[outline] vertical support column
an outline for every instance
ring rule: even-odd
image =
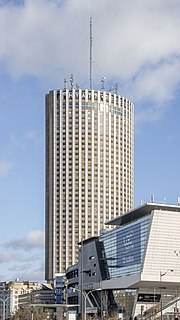
[[[91,109],[91,121],[92,125],[91,132],[92,141],[91,142],[91,155],[92,153],[91,160],[91,184],[92,182],[91,190],[92,194],[91,195],[91,208],[92,216],[91,235],[94,236],[94,188],[95,190],[94,181],[94,173],[95,175],[94,168],[94,106],[94,92],[92,89],[91,94],[91,102],[92,100]]]
[[[59,233],[60,231],[59,238],[59,242],[60,240],[59,247],[59,257],[62,257],[62,252],[63,234],[63,225],[62,221],[63,219],[62,214],[63,216],[62,209],[62,201],[63,203],[62,196],[62,186],[61,188],[62,180],[62,174],[63,170],[62,157],[63,150],[62,141],[63,141],[62,136],[63,135],[62,128],[62,122],[63,104],[63,94],[61,89],[60,91],[60,95],[59,118],[60,123],[59,134],[59,141],[60,145],[59,147],[60,151],[59,164],[59,194],[60,192],[59,197],[60,202],[59,205]],[[59,268],[60,268],[59,272],[61,272],[62,268],[60,264]]]
[[[82,93],[80,89],[79,92],[79,128],[79,231],[78,229],[79,237],[79,241],[82,241],[82,96],[81,98]]]
[[[98,115],[98,162],[97,160],[98,164],[98,230],[100,230],[100,91],[98,91],[98,107],[97,111]]]
[[[75,248],[77,244],[75,242],[75,183],[76,185],[75,176],[75,89],[72,89],[72,264],[76,263],[75,262]]]
[[[88,111],[86,107],[85,109],[85,240],[88,236],[88,161],[89,163],[88,156]],[[85,100],[87,104],[88,102],[88,92],[89,91],[85,90]]]
[[[69,265],[69,258],[68,260],[69,254],[69,91],[67,88],[66,93],[66,226],[65,235],[66,233],[65,240],[66,259],[66,269]]]
[[[103,161],[103,225],[106,221],[106,92],[104,92],[103,103],[103,156],[104,154]]]
[[[52,226],[53,232],[53,278],[55,278],[56,268],[56,211],[57,207],[56,196],[56,187],[57,169],[57,161],[56,144],[56,140],[57,136],[56,132],[57,128],[57,114],[56,116],[57,110],[57,100],[56,95],[57,97],[57,92],[55,89],[53,92],[53,138],[52,136],[53,142],[53,219],[53,228]]]
[[[118,215],[122,214],[121,213],[121,194],[120,196],[121,192],[121,177],[120,173],[121,165],[121,148],[120,144],[121,132],[120,127],[121,129],[121,115],[120,117],[121,112],[122,111],[120,111],[118,115],[118,129],[117,127],[118,133]],[[118,103],[118,109],[121,110],[121,107],[120,105],[121,101],[119,96]]]
[[[114,120],[113,118],[114,122],[114,138],[113,142],[114,152],[114,179],[113,177],[114,185],[114,192],[113,196],[114,200],[114,213],[113,217],[117,216],[116,215],[116,112],[114,112],[113,116]],[[115,107],[115,103],[114,101],[113,108],[114,109]]]
[[[111,121],[112,115],[110,111],[110,109],[108,113],[109,113],[109,220],[113,219],[112,218],[111,213]],[[109,95],[109,110],[110,108],[110,93]]]
[[[122,213],[124,213],[124,98],[122,98]]]

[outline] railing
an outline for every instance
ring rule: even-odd
[[[167,313],[171,313],[176,314],[175,308],[179,308],[180,306],[180,296],[178,297],[177,297],[172,300],[162,307],[162,314],[165,315]],[[161,308],[160,306],[154,315],[153,313],[143,316],[143,319],[146,320],[155,319],[153,320],[160,318],[161,316]],[[148,310],[147,311],[148,313]]]

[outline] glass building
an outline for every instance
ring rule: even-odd
[[[157,203],[145,203],[145,204],[107,222],[107,225],[115,227],[113,230],[107,230],[98,237],[87,239],[81,244],[78,265],[73,267],[79,271],[79,278],[75,277],[70,268],[67,271],[68,287],[80,288],[92,297],[87,306],[87,312],[91,313],[92,308],[97,308],[96,313],[103,309],[108,314],[115,312],[119,313],[121,318],[128,319],[132,316],[141,319],[155,317],[152,319],[157,319],[166,314],[167,319],[173,319],[180,316],[180,245],[180,206]],[[70,300],[75,297],[75,292],[69,296]],[[95,304],[93,301],[99,301]]]
[[[131,224],[126,224],[121,226],[121,228],[115,229],[112,231],[101,236],[99,240],[103,243],[104,250],[103,251],[104,259],[107,263],[107,267],[109,271],[109,278],[113,278],[126,276],[133,275],[140,273],[142,268],[142,264],[144,257],[146,247],[150,228],[151,215],[148,215],[138,220],[133,221]]]
[[[159,281],[160,273],[164,269],[172,269],[176,262],[177,258],[176,252],[180,243],[179,233],[180,211],[180,206],[163,204],[148,203],[134,209],[123,215],[111,220],[106,224],[115,226],[115,229],[105,233],[100,236],[99,239],[102,248],[102,254],[106,262],[109,274],[109,279],[124,277],[129,278],[133,276],[139,276],[149,281],[148,276],[152,275],[150,280]],[[175,271],[180,272],[179,266]]]
[[[107,92],[103,90],[92,90],[76,88],[72,85],[70,89],[52,90],[46,96],[46,213],[45,250],[46,254],[45,261],[45,277],[48,281],[54,279],[56,274],[64,273],[67,267],[77,262],[78,254],[78,243],[83,239],[98,235],[103,228],[106,221],[114,218],[133,208],[134,204],[134,104],[116,92]]]
[[[132,313],[141,318],[149,313],[149,318],[156,313],[156,318],[161,317],[161,312],[164,314],[170,312],[174,316],[178,313],[174,308],[180,305],[180,266],[179,262],[180,252],[180,206],[175,205],[147,203],[127,213],[108,222],[109,225],[114,225],[115,229],[105,233],[99,237],[100,245],[102,251],[101,253],[104,259],[102,264],[106,271],[106,279],[103,277],[102,288],[106,290],[112,290],[116,299],[124,289],[130,290],[134,298]]]

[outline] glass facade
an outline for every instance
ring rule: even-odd
[[[117,228],[112,231],[103,234],[99,239],[102,244],[104,261],[106,262],[106,269],[108,269],[108,277],[112,278],[133,275],[140,273],[143,263],[144,256],[147,244],[148,238],[151,222],[151,214],[146,216],[131,223],[127,224]]]

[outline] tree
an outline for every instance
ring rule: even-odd
[[[49,319],[49,314],[53,312],[51,311],[44,311],[43,308],[33,308],[33,309],[29,307],[22,307],[24,308],[20,308],[11,316],[11,320],[31,320],[32,318],[32,311],[33,313],[33,320],[42,320]]]

